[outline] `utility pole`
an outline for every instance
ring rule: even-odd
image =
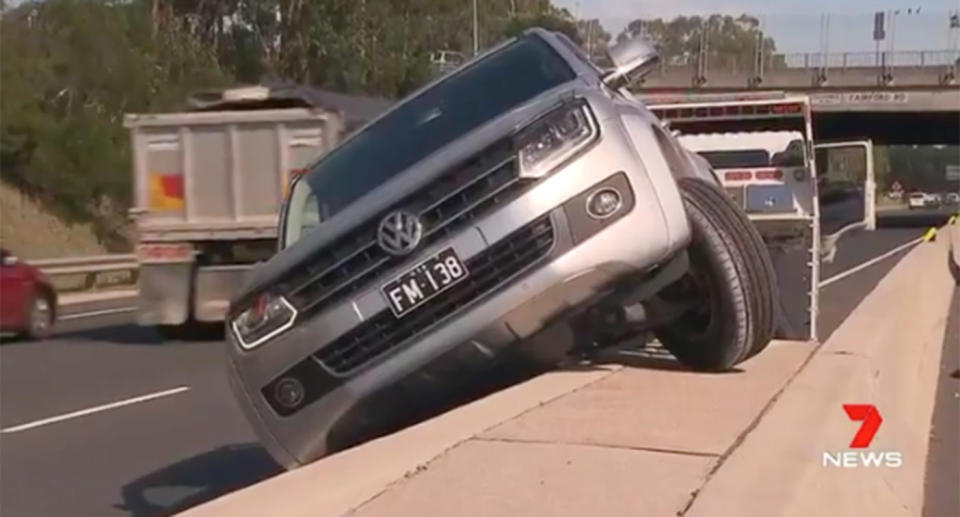
[[[475,57],[478,53],[479,48],[478,31],[478,21],[477,4],[477,0],[473,0],[472,4],[473,10],[473,54]]]
[[[900,9],[890,11],[889,19],[890,31],[889,50],[892,54],[896,52],[895,44],[896,24],[897,18],[901,13]],[[907,16],[914,14],[913,8],[906,11]],[[919,15],[919,9],[915,12]]]
[[[590,20],[588,23],[587,34],[587,39],[586,43],[587,47],[587,54],[592,57],[593,53],[592,54],[593,48],[593,38],[594,20]]]
[[[826,13],[821,14],[820,33],[820,57],[815,78],[818,85],[824,85],[827,80],[827,72],[829,64],[829,43],[830,21],[830,15]]]

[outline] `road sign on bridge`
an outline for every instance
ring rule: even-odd
[[[960,181],[960,165],[946,165],[945,172],[946,180],[951,181]]]

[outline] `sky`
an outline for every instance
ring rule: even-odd
[[[886,39],[881,48],[887,50],[893,44],[893,50],[936,50],[952,48],[960,34],[960,29],[953,29],[952,40],[948,28],[948,13],[960,9],[960,0],[718,0],[553,0],[554,4],[568,9],[578,18],[598,18],[605,29],[615,37],[630,21],[639,18],[671,18],[679,15],[710,14],[715,13],[736,15],[747,13],[760,18],[765,31],[776,40],[778,52],[821,52],[825,47],[828,52],[874,52],[875,44],[872,38],[874,11],[900,10],[893,27],[888,26]],[[824,13],[829,13],[829,30],[821,31],[821,18]]]

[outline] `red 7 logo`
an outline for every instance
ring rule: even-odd
[[[878,410],[874,405],[864,404],[844,404],[843,409],[851,420],[863,422],[850,444],[850,448],[865,448],[869,446],[875,435],[883,420]]]

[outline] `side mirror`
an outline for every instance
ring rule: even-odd
[[[608,54],[614,68],[603,77],[604,83],[614,89],[618,89],[636,78],[645,76],[655,68],[660,62],[660,54],[653,45],[643,39],[630,39],[618,43],[609,48]]]

